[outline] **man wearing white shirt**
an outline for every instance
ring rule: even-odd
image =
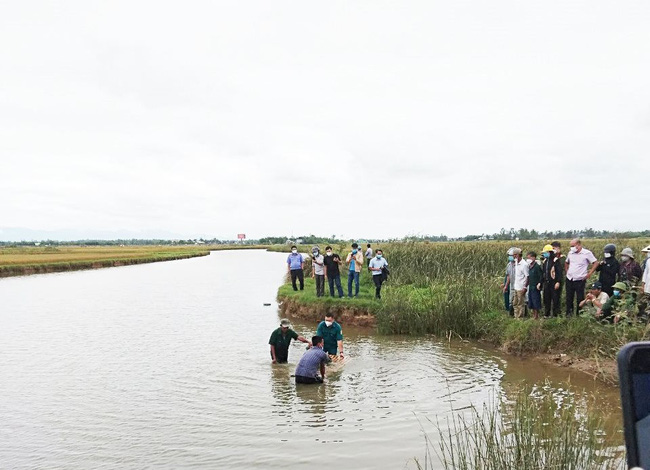
[[[598,261],[592,252],[583,247],[580,239],[573,239],[570,243],[571,248],[565,262],[566,281],[566,316],[569,317],[573,315],[574,311],[574,297],[576,310],[579,310],[579,304],[585,299],[585,294],[586,280],[594,273],[598,266]]]
[[[515,261],[514,260],[515,268],[515,279],[514,283],[515,295],[513,301],[514,314],[515,318],[521,318],[524,313],[524,309],[527,287],[528,289],[529,275],[529,265],[522,257],[522,250],[519,248],[514,248],[512,251]]]

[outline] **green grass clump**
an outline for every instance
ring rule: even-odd
[[[566,470],[605,469],[623,469],[625,465],[623,454],[620,450],[620,434],[613,429],[608,429],[592,404],[587,400],[576,398],[570,390],[555,390],[549,386],[529,387],[517,391],[511,400],[495,398],[482,408],[472,407],[468,410],[456,411],[442,424],[438,422],[439,443],[435,445],[426,437],[427,450],[424,463],[416,462],[419,469],[433,469],[436,459],[448,470],[502,470],[521,469],[532,470],[561,469]]]

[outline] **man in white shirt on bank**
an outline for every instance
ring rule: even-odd
[[[515,293],[513,301],[514,314],[515,318],[521,318],[524,314],[524,308],[529,279],[529,266],[522,256],[522,250],[519,248],[514,248],[512,251],[514,259],[515,269],[515,276],[514,285]]]
[[[580,304],[585,298],[585,293],[586,281],[595,271],[599,265],[598,261],[591,251],[583,247],[580,239],[573,239],[570,243],[570,252],[567,256],[565,263],[566,281],[566,316],[571,317],[574,312],[574,304],[576,313],[580,309]]]

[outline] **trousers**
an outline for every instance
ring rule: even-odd
[[[340,297],[341,299],[344,295],[343,289],[341,283],[340,275],[335,275],[337,276],[328,276],[328,282],[329,286],[330,296],[333,297],[335,296],[334,287],[335,284],[338,292],[339,299]]]
[[[353,279],[355,283],[355,296],[358,296],[359,292],[359,277],[360,273],[355,271],[349,271],[348,274],[348,296],[352,298],[352,289]]]
[[[579,304],[585,297],[585,290],[586,280],[571,280],[567,279],[566,284],[566,316],[569,317],[578,312],[579,308]],[[574,307],[574,297],[575,299],[575,310]]]
[[[380,299],[381,297],[381,289],[384,278],[382,274],[373,275],[372,277],[376,288],[376,293],[375,298]]]
[[[294,291],[297,291],[298,289],[296,284],[296,280],[299,280],[300,290],[304,290],[304,274],[303,269],[295,269],[290,271],[291,277],[292,286]]]
[[[557,316],[560,314],[561,306],[561,300],[562,286],[557,290],[554,288],[555,284],[553,281],[544,285],[543,295],[545,316],[547,317],[551,316],[551,311],[553,316]]]
[[[515,318],[519,318],[523,317],[524,313],[525,300],[526,296],[526,290],[522,290],[515,291],[515,295],[513,300],[514,314]]]
[[[325,277],[326,276],[322,275],[315,274],[316,290],[317,297],[319,297],[324,296],[325,290]]]

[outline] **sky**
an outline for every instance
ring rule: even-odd
[[[499,228],[647,230],[650,196],[650,2],[567,1],[330,1],[326,2],[212,1],[46,1],[0,2],[0,239],[56,234],[60,237],[223,238],[316,234],[322,236],[384,238],[443,233],[450,236],[499,232]]]

